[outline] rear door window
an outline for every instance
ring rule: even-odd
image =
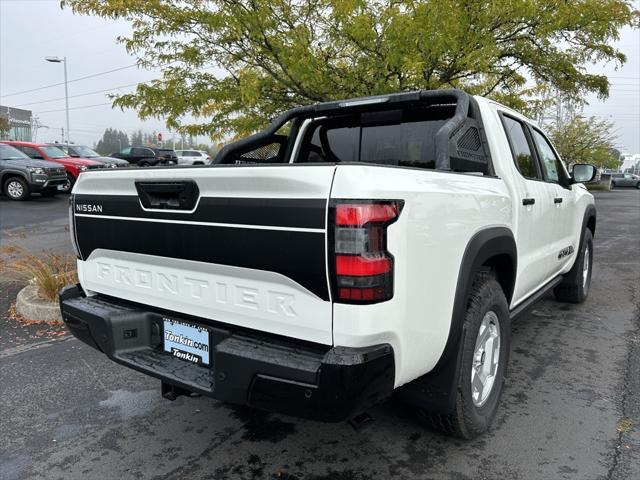
[[[453,113],[451,108],[416,108],[386,112],[367,116],[352,115],[315,120],[308,124],[297,162],[361,162],[397,166],[427,168],[435,168],[435,134]]]
[[[512,151],[513,158],[517,168],[523,177],[531,179],[542,179],[539,171],[526,134],[524,125],[520,121],[505,115],[502,118],[503,125]]]
[[[132,148],[131,155],[137,157],[153,157],[154,155],[153,151],[149,149],[145,148],[134,148],[136,147]]]

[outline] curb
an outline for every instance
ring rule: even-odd
[[[27,319],[35,321],[57,321],[62,323],[60,308],[57,302],[53,302],[40,298],[37,294],[37,287],[33,285],[28,285],[19,291],[16,300],[16,309],[19,314]]]

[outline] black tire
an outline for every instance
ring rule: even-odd
[[[142,161],[138,163],[138,166],[141,167],[149,167],[150,165],[150,163],[146,161]]]
[[[491,273],[481,273],[476,277],[468,300],[463,329],[462,354],[457,375],[457,385],[454,411],[449,414],[435,414],[419,409],[421,418],[431,428],[451,436],[467,439],[473,439],[489,429],[495,417],[503,388],[510,347],[510,320],[508,303],[500,285]],[[487,317],[499,334],[498,359],[493,382],[484,398],[478,397],[475,401],[472,386],[472,370],[475,364],[475,376],[484,367],[487,357],[484,353],[477,357],[480,328]],[[491,311],[497,319],[497,325],[490,313]]]
[[[610,190],[612,190],[616,187],[615,182],[611,182],[610,186]]]
[[[59,191],[66,194],[72,193],[71,192],[76,180],[70,173],[67,173],[67,181],[65,184],[61,185]]]
[[[639,189],[640,189],[640,183],[639,181],[636,185],[636,188]]]
[[[52,197],[56,195],[59,191],[58,191],[57,187],[52,187],[54,188],[49,188],[45,189],[40,192],[41,196],[46,197]]]
[[[573,268],[565,275],[561,284],[554,288],[554,293],[557,299],[562,302],[573,303],[582,303],[587,298],[591,282],[593,266],[593,236],[590,229],[586,228],[582,236],[582,240]],[[587,256],[587,269],[585,275],[585,256]]]
[[[16,177],[11,177],[6,180],[3,187],[3,191],[7,197],[11,200],[19,201],[24,200],[30,196],[30,188],[27,182],[22,177],[14,176]]]

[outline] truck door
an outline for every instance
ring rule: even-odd
[[[514,168],[517,172],[514,176],[516,197],[514,207],[516,211],[515,228],[518,241],[518,273],[513,298],[513,306],[533,293],[546,282],[549,276],[549,236],[554,227],[553,200],[550,196],[534,154],[533,144],[525,125],[522,121],[503,113],[502,121],[512,152]]]
[[[550,275],[555,276],[565,269],[568,263],[573,263],[577,251],[579,238],[574,235],[576,220],[573,216],[575,199],[571,189],[563,187],[560,183],[565,180],[566,174],[559,158],[548,140],[538,129],[531,128],[532,137],[545,181],[546,194],[553,203],[553,210],[548,213],[554,218],[552,228],[549,233],[548,243],[550,250],[549,262]]]

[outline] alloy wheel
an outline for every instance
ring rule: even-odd
[[[487,400],[493,388],[498,370],[500,358],[500,326],[498,317],[496,313],[492,311],[488,311],[485,315],[480,326],[476,340],[472,365],[471,370],[471,389],[473,402],[476,407],[481,407]]]

